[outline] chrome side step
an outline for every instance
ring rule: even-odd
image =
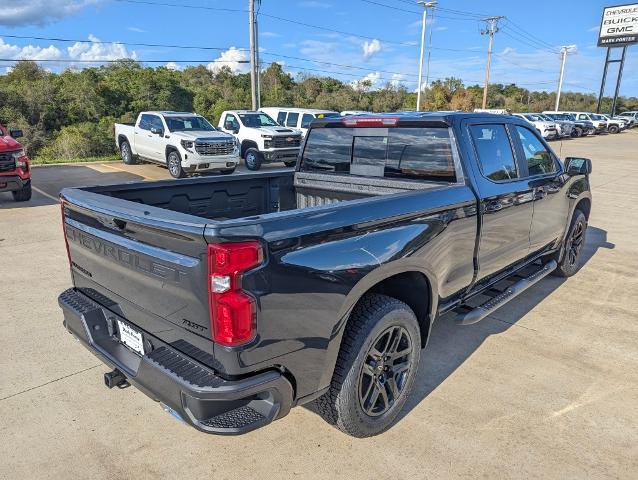
[[[470,325],[478,322],[517,296],[537,283],[548,275],[557,268],[557,261],[551,260],[540,269],[528,276],[523,278],[481,305],[468,311],[468,307],[461,307],[461,312],[457,313],[455,321],[458,325]]]

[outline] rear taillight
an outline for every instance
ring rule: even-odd
[[[263,253],[259,242],[250,241],[233,243],[212,244],[208,246],[208,286],[212,340],[226,346],[237,346],[252,340],[256,333],[256,303],[254,298],[242,290],[241,279],[243,273],[263,263]]]
[[[62,226],[63,232],[63,236],[65,244],[67,256],[69,263],[69,265],[71,265],[71,261],[69,245],[66,233],[65,220],[65,202],[61,200],[60,199],[61,215]]]

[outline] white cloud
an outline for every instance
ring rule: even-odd
[[[0,11],[0,25],[8,26],[35,25],[42,25],[50,22],[76,13],[87,6],[96,5],[102,2],[102,0],[22,0],[22,1],[4,4]]]
[[[127,30],[138,33],[146,33],[147,31],[138,27],[137,27],[129,26],[131,27],[127,27]]]
[[[136,51],[129,51],[122,44],[110,43],[101,44],[95,43],[91,44],[77,42],[63,50],[51,45],[46,47],[31,45],[21,46],[5,43],[4,39],[0,38],[0,57],[15,60],[21,60],[25,59],[46,61],[55,60],[72,60],[93,61],[97,64],[105,60],[114,60],[124,58],[137,58]],[[99,42],[99,39],[90,34],[88,39],[94,42]],[[64,62],[64,66],[73,66],[73,62]]]
[[[97,62],[107,60],[114,60],[126,58],[137,58],[135,51],[128,51],[124,45],[116,43],[94,43],[90,44],[86,43],[75,43],[67,48],[68,56],[71,59],[86,61],[93,61]],[[100,40],[90,33],[89,40],[93,42],[99,42]]]
[[[263,31],[265,32],[260,32],[259,35],[260,37],[269,38],[274,38],[281,37],[281,34],[275,32],[267,31]]]
[[[181,66],[174,62],[168,62],[165,66],[168,70],[177,71],[181,70]]]
[[[363,90],[374,87],[379,80],[380,76],[381,76],[379,72],[371,72],[361,79],[352,81],[351,86],[356,90]]]
[[[589,32],[598,32],[600,30],[600,26],[594,26],[588,29],[586,30]]]
[[[305,0],[307,1],[303,1],[299,4],[301,7],[310,8],[318,8],[327,9],[332,7],[332,5],[328,3],[315,0]]]
[[[211,71],[216,73],[220,71],[222,67],[227,66],[233,73],[245,73],[249,71],[249,64],[245,63],[239,63],[248,60],[248,55],[246,51],[237,49],[236,47],[230,47],[229,49],[221,53],[220,57],[207,65],[207,68]]]
[[[402,85],[401,84],[404,78],[404,76],[405,75],[396,73],[392,75],[390,82],[393,88],[397,88]]]
[[[364,59],[368,59],[376,53],[378,53],[382,48],[380,41],[374,38],[371,42],[365,41],[362,46],[363,50],[363,55]]]

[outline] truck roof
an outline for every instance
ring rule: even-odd
[[[194,115],[199,115],[199,114],[192,112],[188,112],[166,111],[145,111],[140,113],[141,114],[152,114],[166,116],[175,116]]]
[[[450,126],[454,119],[460,119],[505,117],[511,120],[521,121],[518,118],[511,115],[501,115],[481,112],[477,113],[457,111],[419,112],[411,111],[409,112],[373,113],[353,116],[337,117],[328,117],[314,120],[312,124],[313,127],[331,125],[350,122],[357,122],[364,124],[368,121],[375,119],[396,119],[400,123],[421,123],[425,124],[440,123]]]
[[[227,113],[246,114],[261,114],[266,112],[251,110],[240,109],[238,110],[227,110],[224,112],[222,113]]]

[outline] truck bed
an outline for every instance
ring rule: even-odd
[[[440,187],[441,183],[435,183],[333,175],[278,170],[273,172],[238,174],[228,177],[215,176],[153,182],[139,182],[82,188],[82,190],[215,221],[253,217],[278,212],[309,208],[368,197],[436,187]]]

